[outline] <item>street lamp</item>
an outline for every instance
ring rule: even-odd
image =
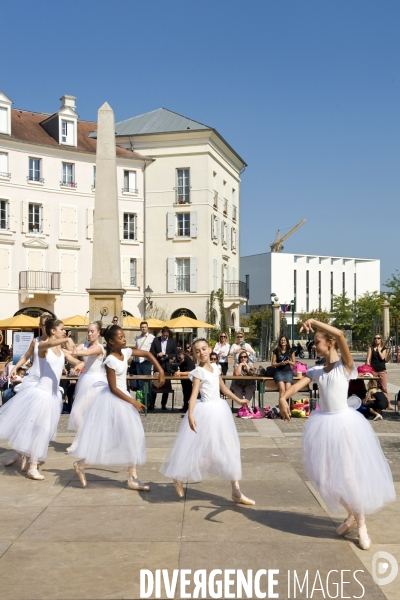
[[[295,305],[295,301],[293,300],[292,299],[290,303],[291,307],[292,319],[292,324],[291,328],[292,332],[292,347],[294,347],[294,319]]]

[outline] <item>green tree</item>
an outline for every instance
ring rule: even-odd
[[[246,336],[247,339],[255,340],[258,342],[261,337],[262,329],[262,320],[272,320],[272,313],[271,308],[267,307],[267,308],[257,311],[252,311],[249,315],[245,317],[241,317],[241,328],[247,327],[251,330]]]
[[[298,315],[298,320],[296,326],[296,332],[297,336],[301,336],[300,332],[301,324],[305,321],[309,319],[313,318],[324,323],[329,323],[331,319],[330,313],[325,310],[321,309],[317,309],[310,312],[300,312]]]
[[[382,318],[382,295],[376,291],[371,293],[368,292],[359,297],[356,303],[355,312],[355,319],[353,325],[353,330],[359,340],[368,342],[372,338],[373,332],[373,326],[374,320],[378,317]]]
[[[390,314],[393,316],[400,317],[400,271],[396,270],[395,274],[392,274],[390,279],[383,286],[389,289],[387,293],[389,297],[390,307]],[[390,296],[394,296],[394,298],[390,298]]]
[[[348,298],[346,293],[341,295],[333,296],[333,307],[330,314],[332,322],[330,323],[335,327],[342,329],[351,329],[354,320],[355,312],[355,308],[354,303]]]

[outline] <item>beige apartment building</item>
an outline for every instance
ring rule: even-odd
[[[117,144],[152,159],[145,167],[145,284],[153,290],[152,299],[158,305],[166,308],[173,318],[183,311],[195,318],[205,321],[207,303],[212,290],[224,289],[224,308],[228,326],[236,328],[239,324],[239,306],[246,303],[246,286],[239,278],[240,185],[242,172],[247,165],[215,129],[165,109],[161,108],[116,124]]]

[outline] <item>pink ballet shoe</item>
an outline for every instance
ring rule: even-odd
[[[255,501],[246,497],[240,491],[239,494],[232,494],[232,500],[237,503],[239,504],[248,505],[255,505]]]
[[[127,483],[128,487],[129,488],[136,491],[150,491],[150,486],[141,482],[138,478],[130,478]]]
[[[182,481],[177,480],[173,479],[174,486],[178,496],[182,499],[185,495]]]
[[[343,536],[347,534],[356,524],[354,517],[348,517],[336,530],[337,534],[341,536]]]
[[[21,456],[17,451],[5,464],[6,467],[12,466],[13,465],[20,460]]]
[[[358,539],[358,541],[360,549],[368,551],[371,547],[372,545],[372,541],[368,535],[369,534],[363,534],[361,537],[359,534]]]
[[[75,471],[82,485],[82,487],[86,487],[87,486],[87,482],[86,477],[84,471],[84,466],[79,465],[78,461],[77,463],[76,461],[73,465]]]
[[[383,419],[382,415],[378,414],[374,417],[373,421],[382,420],[383,420]]]
[[[37,468],[30,468],[27,473],[28,477],[34,480],[44,480],[44,476],[40,474]]]

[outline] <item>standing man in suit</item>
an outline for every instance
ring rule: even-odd
[[[170,330],[166,325],[162,329],[161,336],[154,339],[151,345],[150,352],[157,359],[167,375],[171,375],[171,362],[175,361],[177,352],[176,343],[174,339],[170,338]],[[161,406],[162,410],[167,410],[166,406],[168,398],[168,392],[162,394],[162,399]],[[154,409],[157,395],[157,388],[153,388],[152,397],[152,409]],[[170,382],[166,382],[166,388],[168,384],[171,388]]]

